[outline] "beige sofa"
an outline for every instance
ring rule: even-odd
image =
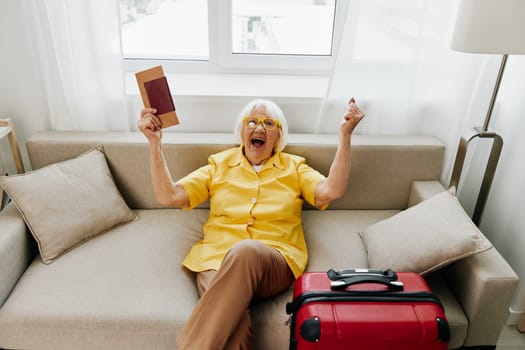
[[[148,149],[145,138],[139,133],[95,132],[43,132],[33,135],[26,144],[33,170],[74,157],[101,143],[117,186],[129,206],[138,213],[138,219],[116,227],[78,246],[47,265],[42,262],[34,241],[16,207],[11,204],[0,213],[0,349],[109,349],[175,349],[175,338],[198,299],[193,274],[181,267],[181,262],[192,245],[200,239],[202,226],[209,214],[205,205],[190,211],[160,207],[155,200],[150,183]],[[353,160],[349,187],[345,196],[322,212],[305,206],[303,224],[310,255],[307,269],[312,271],[368,266],[367,252],[358,233],[370,225],[393,215],[444,189],[439,181],[445,148],[436,138],[415,136],[393,137],[357,135],[353,138]],[[425,277],[443,303],[451,328],[450,349],[465,346],[495,346],[519,279],[495,248],[475,255],[458,261]],[[235,145],[233,136],[224,134],[189,134],[165,133],[165,155],[175,179],[206,163],[208,155]],[[285,303],[291,299],[290,290],[274,298],[254,303],[252,310],[255,336],[254,349],[287,349],[289,336]],[[327,174],[337,143],[337,135],[291,135],[287,152],[304,156],[311,166]]]

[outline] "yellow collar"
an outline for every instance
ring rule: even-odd
[[[233,167],[241,165],[246,168],[252,168],[252,166],[247,159],[244,154],[243,150],[243,146],[240,146],[235,153],[231,158],[228,164],[231,167]],[[276,152],[266,161],[261,169],[262,170],[268,167],[273,166],[281,170],[286,170],[282,163],[281,156],[281,152]]]

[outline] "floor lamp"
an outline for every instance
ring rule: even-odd
[[[472,218],[474,223],[479,226],[486,202],[492,183],[503,144],[503,138],[495,132],[489,130],[490,120],[507,60],[509,54],[525,54],[525,25],[523,17],[525,13],[525,0],[461,0],[458,12],[451,46],[454,50],[473,53],[502,54],[501,64],[483,126],[475,127],[460,139],[449,186],[458,186],[469,143],[476,138],[483,138],[492,139],[492,145]]]

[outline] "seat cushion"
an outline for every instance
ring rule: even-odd
[[[19,281],[9,298],[0,310],[0,348],[56,350],[68,349],[98,349],[102,350],[137,349],[174,349],[176,336],[188,318],[198,298],[193,274],[182,268],[181,263],[191,246],[201,238],[203,225],[209,210],[199,209],[188,211],[168,209],[138,210],[139,219],[116,228],[91,240],[67,253],[50,265],[44,265],[38,256]],[[308,271],[319,271],[366,266],[367,259],[358,232],[373,223],[394,215],[398,211],[329,211],[305,210],[303,214],[303,224],[310,257]],[[290,289],[276,297],[253,303],[252,310],[254,333],[253,350],[287,349],[289,340],[289,328],[283,324],[287,319],[285,304],[293,297]],[[466,331],[466,320],[461,309],[445,286],[439,281],[435,285],[444,299],[447,316],[451,322],[452,334],[455,343],[461,343]]]
[[[370,225],[377,222],[390,217],[398,213],[398,210],[330,210],[323,211],[315,210],[305,210],[303,213],[303,226],[309,254],[308,271],[325,271],[331,268],[336,269],[344,269],[362,267],[368,267],[366,251],[358,232],[360,232]]]
[[[190,248],[202,235],[202,226],[208,215],[208,210],[187,211],[168,209],[138,211],[139,219],[118,227],[86,243],[67,253],[50,265],[43,264],[40,257],[36,257],[0,310],[0,348],[57,350],[66,349],[174,349],[175,337],[189,316],[198,298],[193,275],[180,265]]]

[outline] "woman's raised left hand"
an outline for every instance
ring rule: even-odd
[[[344,134],[350,135],[354,130],[357,125],[361,122],[365,115],[363,111],[357,106],[356,101],[353,96],[349,101],[346,113],[340,127],[341,132]]]

